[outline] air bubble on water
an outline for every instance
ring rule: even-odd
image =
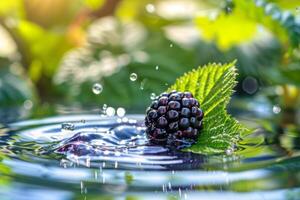
[[[272,109],[273,113],[275,114],[279,114],[281,111],[281,109],[279,105],[274,105]]]
[[[130,76],[130,80],[132,81],[136,81],[137,79],[137,74],[135,73],[131,73]]]
[[[102,109],[105,110],[107,109],[107,104],[103,104]]]
[[[120,118],[118,118],[117,121],[117,123],[122,123],[122,119]]]
[[[73,131],[75,129],[75,125],[71,123],[62,123],[61,126],[61,130],[64,131]]]
[[[103,89],[102,85],[99,83],[95,83],[92,88],[93,93],[97,95],[101,93]]]
[[[149,13],[154,13],[155,11],[155,6],[152,4],[147,4],[145,7],[146,11]]]
[[[171,49],[173,46],[172,42],[169,46],[170,46]]]
[[[127,123],[129,119],[127,117],[123,117],[125,118],[122,118],[122,121],[125,123]]]
[[[151,93],[150,95],[150,99],[153,100],[156,98],[156,94],[155,93]]]
[[[159,66],[157,64],[155,68],[157,70],[159,70]]]
[[[129,119],[128,122],[128,123],[133,124],[137,123],[137,120],[133,119]]]
[[[125,116],[126,112],[126,110],[124,108],[120,107],[118,108],[117,109],[117,116],[121,118]]]
[[[105,112],[107,116],[111,117],[115,115],[115,109],[112,107],[107,107],[106,111]]]

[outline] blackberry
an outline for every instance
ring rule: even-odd
[[[188,92],[178,92],[174,90],[169,93],[163,93],[152,102],[150,106],[147,110],[145,121],[147,136],[151,144],[158,144],[179,147],[190,145],[195,142],[200,131],[202,127],[202,121],[204,114],[202,110],[199,106],[199,102],[193,97],[192,93]]]

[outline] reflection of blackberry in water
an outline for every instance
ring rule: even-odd
[[[199,102],[196,100],[190,92],[177,92],[175,90],[169,93],[162,93],[157,99],[153,101],[150,107],[148,108],[147,113],[145,120],[146,130],[147,136],[151,143],[156,144],[166,144],[172,146],[190,145],[190,144],[194,143],[202,127],[203,112],[200,108]]]

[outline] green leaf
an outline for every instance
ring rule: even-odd
[[[227,113],[226,108],[227,105],[233,92],[233,89],[236,84],[236,78],[237,74],[234,62],[222,65],[220,64],[209,64],[192,71],[177,79],[174,85],[168,90],[188,91],[192,92],[199,102],[201,107],[204,111],[203,128],[196,144],[186,150],[198,153],[202,153],[206,154],[223,152],[227,149],[231,148],[239,139],[241,134],[245,133],[246,129]]]

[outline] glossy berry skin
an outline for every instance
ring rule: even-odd
[[[151,144],[159,144],[163,145],[174,146],[178,148],[189,145],[194,143],[200,133],[200,131],[202,128],[202,122],[204,115],[199,103],[193,96],[191,92],[178,92],[174,90],[169,93],[163,93],[152,102],[150,106],[147,110],[145,121],[146,129],[147,136]]]

